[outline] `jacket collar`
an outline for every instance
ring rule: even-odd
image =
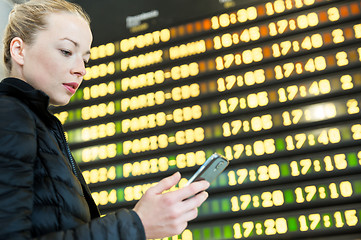
[[[54,126],[52,121],[55,117],[50,113],[48,109],[49,103],[49,98],[44,92],[35,89],[30,85],[24,81],[16,78],[5,78],[0,84],[0,95],[6,95],[14,97],[18,99],[27,105],[31,109],[49,126]]]

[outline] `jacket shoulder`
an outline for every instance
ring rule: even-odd
[[[30,109],[23,103],[18,99],[11,97],[2,95],[0,98],[0,147],[0,155],[7,157],[12,157],[18,159],[24,159],[25,156],[29,159],[31,153],[31,157],[35,156],[36,152],[36,125],[34,117]]]

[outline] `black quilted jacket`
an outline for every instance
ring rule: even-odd
[[[98,210],[83,179],[79,169],[69,151],[60,122],[47,110],[49,99],[43,92],[34,89],[23,81],[13,78],[6,78],[0,84],[0,239],[49,239],[53,240],[62,239],[77,239],[81,240],[92,239],[106,240],[111,239],[127,239],[132,240],[145,239],[144,229],[138,216],[134,211],[123,209],[113,214],[100,218]]]

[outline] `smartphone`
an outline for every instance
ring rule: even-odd
[[[228,166],[229,162],[226,158],[221,155],[217,153],[213,153],[197,171],[188,181],[185,186],[186,186],[195,181],[205,180],[211,183],[215,180],[218,175]]]

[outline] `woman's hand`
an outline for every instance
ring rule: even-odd
[[[174,191],[163,193],[164,191],[168,190],[178,183],[181,177],[180,173],[178,172],[171,176],[163,179],[156,185],[148,189],[136,205],[134,209],[139,216],[143,224],[147,238],[162,238],[177,235],[183,232],[189,221],[197,217],[198,213],[197,208],[208,198],[208,193],[204,191],[209,187],[209,183],[206,181],[201,181],[195,182],[183,188]]]

